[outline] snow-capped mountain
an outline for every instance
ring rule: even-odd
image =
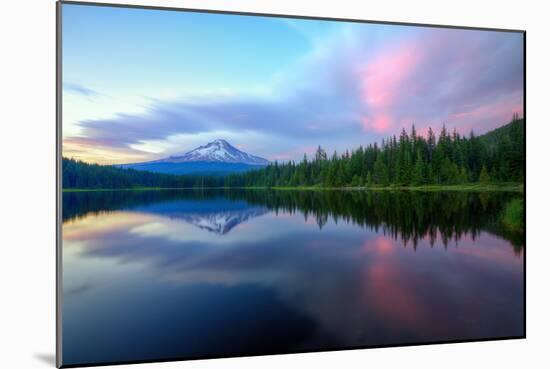
[[[249,154],[239,150],[223,139],[218,139],[192,150],[184,154],[147,162],[116,165],[123,168],[171,174],[215,175],[224,175],[258,169],[268,165],[269,161],[263,158]]]
[[[223,139],[216,139],[216,140],[192,150],[180,156],[172,156],[165,159],[158,160],[155,162],[170,162],[174,163],[183,162],[212,162],[239,163],[253,165],[265,165],[269,164],[269,161],[263,158],[249,154],[239,150]]]

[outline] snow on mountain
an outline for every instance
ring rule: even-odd
[[[216,140],[192,150],[180,156],[174,156],[154,161],[157,163],[165,162],[172,163],[195,162],[207,162],[230,163],[238,163],[252,165],[268,165],[269,161],[263,158],[249,154],[239,150],[223,139],[216,139]]]

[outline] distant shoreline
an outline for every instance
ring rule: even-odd
[[[469,184],[449,185],[400,186],[377,186],[337,187],[305,186],[284,186],[262,187],[258,186],[242,187],[146,187],[124,188],[65,188],[61,191],[65,193],[76,192],[95,192],[118,191],[146,191],[169,190],[190,190],[233,189],[266,190],[305,191],[303,190],[312,191],[408,191],[431,192],[459,191],[468,192],[524,192],[524,185],[520,183],[484,184],[474,183]]]

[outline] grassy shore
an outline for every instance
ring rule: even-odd
[[[507,203],[502,215],[501,220],[505,227],[511,231],[518,232],[524,230],[524,203],[522,199],[513,199]]]
[[[395,185],[387,186],[379,186],[339,187],[303,186],[257,187],[259,186],[245,187],[218,187],[200,188],[196,187],[176,188],[150,187],[121,188],[119,189],[87,189],[77,188],[63,189],[63,192],[88,192],[111,191],[139,191],[162,190],[195,189],[195,190],[206,189],[262,189],[285,190],[313,190],[317,191],[332,190],[367,191],[421,191],[428,192],[459,191],[484,192],[493,191],[516,192],[524,192],[524,184],[516,183],[484,184],[478,183],[473,184],[443,185],[407,186],[399,186]]]
[[[523,192],[524,188],[523,184],[511,183],[507,183],[503,184],[470,184],[448,185],[435,185],[413,186],[400,186],[396,185],[384,186],[369,186],[347,187],[332,187],[310,186],[292,186],[270,187],[244,187],[248,189],[264,189],[268,188],[278,190],[340,190],[363,191],[420,191],[431,192],[454,191],[468,191],[479,192],[494,191],[517,192]]]

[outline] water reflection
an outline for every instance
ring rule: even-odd
[[[67,363],[88,363],[118,360],[145,360],[162,358],[254,354],[461,339],[517,336],[523,334],[523,235],[512,235],[498,225],[499,213],[513,194],[439,193],[397,193],[245,191],[151,191],[135,193],[64,193],[63,255],[64,259],[64,353]]]
[[[165,215],[171,218],[177,218],[182,219],[188,223],[207,231],[222,235],[226,234],[238,225],[249,220],[249,219],[263,215],[269,211],[266,208],[258,206],[250,206],[244,201],[233,202],[225,201],[202,201],[190,204],[190,201],[177,201],[167,204],[163,204],[159,206],[148,206],[145,211]]]
[[[185,218],[191,223],[217,233],[226,233],[237,224],[270,211],[286,214],[301,213],[306,223],[312,216],[321,230],[330,218],[336,223],[345,222],[383,232],[401,240],[406,245],[410,242],[415,248],[420,238],[429,237],[434,244],[436,233],[440,233],[445,246],[456,241],[469,232],[474,239],[482,228],[507,239],[519,250],[524,246],[524,234],[509,231],[499,225],[499,218],[506,202],[519,195],[511,193],[455,192],[408,192],[322,191],[231,190],[169,190],[165,191],[123,191],[63,193],[63,221],[71,220],[90,214],[96,214],[125,209]]]

